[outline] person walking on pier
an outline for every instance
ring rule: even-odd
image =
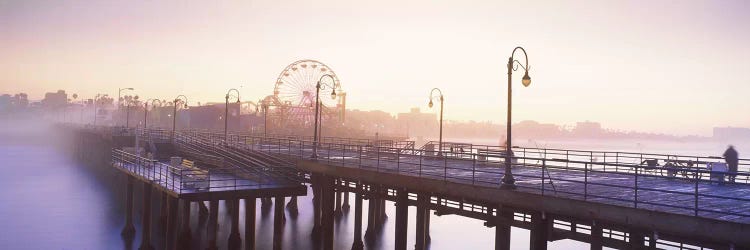
[[[737,174],[738,168],[738,162],[739,160],[738,153],[731,144],[728,148],[724,153],[723,156],[728,166],[728,173],[729,171],[728,178],[729,182],[735,182],[735,178]]]

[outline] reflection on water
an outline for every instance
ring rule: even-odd
[[[119,234],[123,220],[123,210],[116,200],[113,190],[91,172],[77,165],[68,158],[64,152],[59,151],[53,141],[42,140],[42,134],[23,138],[16,133],[5,133],[0,135],[0,198],[0,245],[5,249],[115,249],[122,248],[122,241]]]
[[[56,145],[49,132],[39,126],[34,129],[0,134],[0,217],[0,246],[5,249],[135,249],[140,245],[141,219],[140,185],[136,186],[134,220],[137,233],[133,240],[125,240],[119,235],[124,223],[124,176],[111,170],[106,166],[85,166],[74,161],[70,155]],[[481,221],[450,215],[440,217],[433,215],[431,221],[431,249],[494,249],[494,229],[484,227]],[[310,234],[312,227],[312,196],[299,197],[298,214],[287,213],[284,235],[284,249],[312,249]],[[270,206],[264,210],[257,200],[257,249],[268,249],[272,248],[273,210]],[[350,249],[353,239],[354,195],[350,194],[351,208],[336,220],[336,249]],[[374,245],[365,245],[369,249],[393,249],[394,238],[395,206],[389,201],[386,206],[388,217],[382,231]],[[191,226],[195,246],[205,247],[205,220],[199,220],[197,205],[193,204]],[[218,238],[222,249],[226,249],[226,240],[229,236],[231,222],[223,201],[220,205]],[[511,249],[528,249],[529,234],[527,230],[513,228]],[[586,249],[588,244],[567,240],[550,242],[550,249]],[[409,219],[409,249],[414,245],[415,217]],[[161,230],[154,226],[153,244],[157,249],[164,245],[160,240]],[[157,225],[159,196],[154,194],[153,222]],[[240,234],[244,236],[244,202],[240,205]],[[364,200],[363,232],[367,225],[367,201]],[[409,207],[410,216],[415,214],[415,207]]]

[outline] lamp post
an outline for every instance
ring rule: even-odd
[[[433,106],[433,99],[434,99],[439,96],[434,96],[434,92],[437,90],[439,94],[440,108],[440,114],[439,135],[439,145],[437,157],[442,157],[443,139],[442,141],[443,129],[443,108],[444,98],[442,92],[439,88],[433,88],[430,93],[430,101],[429,101],[428,105],[431,109]]]
[[[311,158],[315,159],[318,157],[317,152],[317,147],[319,143],[318,133],[319,129],[318,127],[320,118],[320,102],[319,93],[321,89],[325,89],[326,86],[332,89],[331,98],[334,99],[336,98],[336,88],[340,87],[333,75],[327,74],[322,75],[316,85],[315,106],[315,114],[314,131],[313,152]],[[323,78],[325,78],[327,77],[333,80],[333,86],[322,82]]]
[[[172,119],[173,117],[172,130],[172,136],[173,138],[176,130],[176,116],[178,107],[180,103],[184,104],[184,108],[188,107],[187,101],[187,97],[183,95],[179,95],[174,99],[173,103],[174,105]]]
[[[267,113],[269,106],[269,104],[264,100],[257,102],[260,104],[260,108],[263,110],[264,120],[264,129],[263,131],[264,137],[267,137]],[[258,112],[258,106],[256,106],[256,112]]]
[[[235,103],[239,104],[240,102],[240,94],[238,90],[233,88],[228,90],[227,94],[225,96],[225,107],[224,128],[224,141],[225,145],[228,145],[228,117],[228,106],[229,102],[230,94],[233,90],[236,94],[237,102]]]
[[[513,154],[512,149],[512,131],[511,127],[512,121],[512,72],[517,70],[519,65],[526,72],[522,78],[522,84],[526,87],[530,85],[531,80],[528,73],[529,69],[528,62],[528,57],[525,49],[519,46],[513,50],[507,64],[508,76],[508,84],[507,124],[506,122],[507,130],[506,136],[507,138],[506,145],[505,166],[504,177],[503,175],[501,187],[508,189],[515,189],[515,181],[511,171]],[[517,60],[514,60],[514,55],[517,50],[523,51],[525,62],[525,66]]]

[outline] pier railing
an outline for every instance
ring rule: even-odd
[[[279,164],[280,159],[258,159],[265,157],[256,155],[250,156],[254,151],[245,144],[239,144],[235,141],[231,143],[235,147],[228,147],[224,144],[223,135],[219,138],[217,133],[204,133],[192,131],[177,133],[174,141],[175,145],[183,151],[190,152],[194,155],[202,152],[207,153],[213,157],[219,159],[222,163],[213,165],[222,166],[235,166],[245,171],[249,174],[279,181],[283,180],[300,183],[303,181],[297,174],[298,172],[291,163]]]
[[[530,157],[535,158],[562,159],[569,161],[583,161],[595,163],[604,163],[616,165],[620,164],[637,165],[646,165],[652,163],[652,168],[657,168],[668,169],[671,165],[675,165],[679,164],[683,167],[700,169],[705,167],[706,163],[724,162],[723,158],[718,156],[703,156],[672,154],[646,153],[640,153],[617,151],[600,151],[547,148],[521,147],[513,146],[513,155],[522,158]],[[429,141],[425,145],[433,145],[434,150],[426,150],[426,153],[433,155],[439,152],[450,157],[457,158],[470,158],[474,155],[478,155],[502,160],[505,154],[506,147],[449,142],[444,142],[442,150],[438,150],[438,141]],[[740,159],[739,166],[739,171],[744,172],[750,172],[750,159]]]
[[[240,190],[265,186],[273,183],[262,176],[252,175],[238,168],[200,168],[193,166],[186,166],[180,165],[174,166],[118,149],[114,149],[112,153],[112,163],[113,167],[117,168],[141,179],[155,183],[166,189],[179,194],[188,193],[195,193],[213,191],[217,191]]]

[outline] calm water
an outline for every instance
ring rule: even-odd
[[[45,126],[14,126],[12,130],[5,125],[0,136],[0,205],[0,249],[136,249],[140,242],[138,235],[131,241],[122,240],[120,234],[124,221],[124,192],[121,188],[125,181],[122,175],[109,170],[104,166],[85,166],[74,161],[66,151],[56,143],[56,139]],[[438,217],[432,214],[431,223],[432,249],[494,249],[494,229],[484,227],[482,221],[451,215]],[[311,249],[309,233],[312,227],[311,196],[299,198],[299,212],[296,216],[288,213],[284,236],[284,249]],[[258,202],[257,227],[258,249],[271,249],[273,209],[263,210]],[[336,249],[349,249],[353,240],[353,207],[336,222]],[[388,217],[377,244],[368,248],[372,249],[392,249],[394,240],[395,205],[389,202],[386,206]],[[513,249],[528,249],[529,234],[527,230],[513,228],[511,245]],[[229,233],[229,223],[228,213],[222,211],[219,218],[220,228],[219,232],[220,246],[224,249]],[[549,242],[550,249],[586,249],[589,244],[568,240]],[[204,225],[194,215],[192,222],[195,244],[201,245],[205,230]],[[140,186],[136,186],[135,222],[137,231],[140,232]],[[678,144],[684,146],[679,150],[711,152],[719,145],[707,145],[684,148],[685,144]],[[409,220],[409,246],[414,246],[414,217]],[[604,144],[598,142],[603,149],[624,148],[616,143]],[[653,145],[642,143],[640,147],[666,147],[675,145]],[[578,148],[587,148],[592,143],[579,142]],[[240,208],[240,222],[244,221],[244,207]],[[625,148],[640,145],[624,141]],[[154,245],[158,248],[162,243],[155,238]],[[410,216],[415,213],[415,207],[409,207]],[[193,206],[192,214],[197,216],[197,207]],[[158,210],[153,210],[154,217],[158,216]],[[354,195],[349,199],[354,206]],[[366,199],[363,211],[367,213]],[[366,216],[362,228],[366,228]],[[222,202],[220,209],[225,210]]]

